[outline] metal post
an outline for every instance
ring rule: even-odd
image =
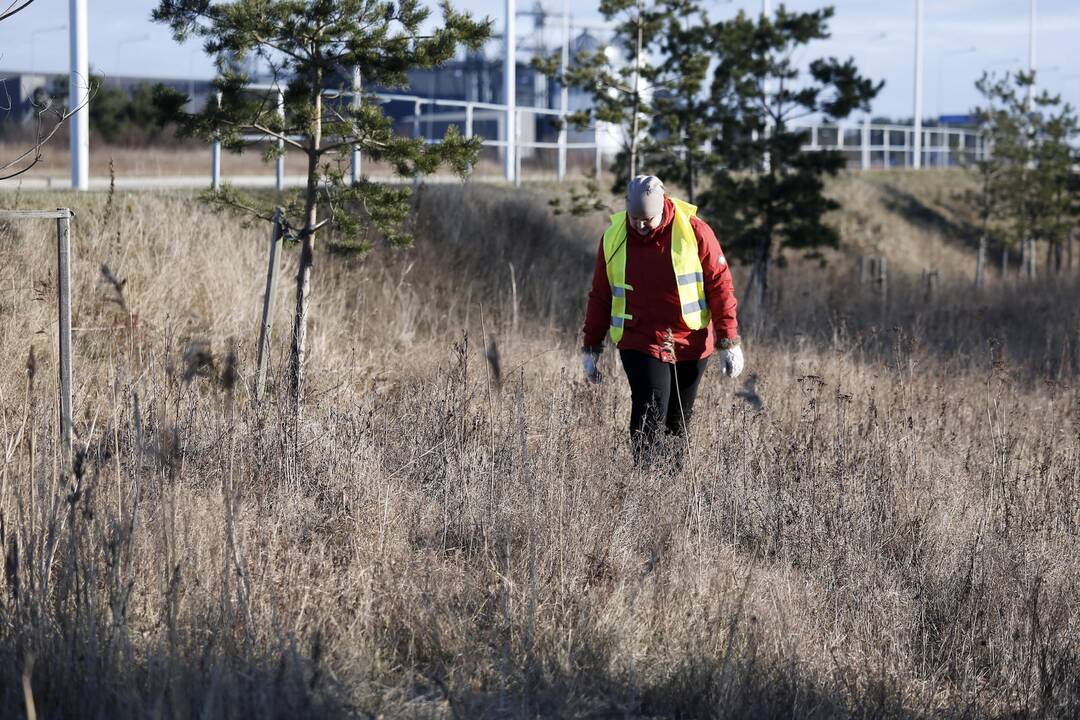
[[[362,161],[360,147],[354,145],[352,149],[351,158],[351,184],[354,186],[360,184],[361,174],[361,165]],[[353,92],[351,105],[354,112],[358,111],[361,107],[362,101],[362,78],[359,68],[355,68],[353,75]]]
[[[1028,71],[1032,76],[1032,83],[1028,86],[1026,99],[1028,111],[1030,111],[1035,93],[1035,88],[1034,75],[1036,71],[1036,60],[1037,56],[1036,39],[1036,30],[1037,4],[1036,0],[1030,0],[1029,33],[1029,46]]]
[[[888,303],[888,279],[887,258],[883,255],[879,257],[877,265],[878,275],[878,284],[879,296],[883,313],[886,308]]]
[[[87,0],[70,0],[69,9],[70,43],[69,106],[75,114],[70,120],[71,187],[76,190],[84,191],[89,189],[89,101],[90,79],[88,57]]]
[[[472,103],[466,103],[465,110],[465,135],[466,139],[471,139],[474,135],[474,108]],[[468,171],[467,175],[471,176],[476,167],[471,162],[468,167]]]
[[[212,189],[216,190],[220,189],[221,181],[221,145],[219,137],[215,137],[212,143]],[[216,94],[216,102],[219,109],[221,107],[222,99],[222,94],[220,90]]]
[[[912,145],[913,133],[909,131],[905,130],[904,137],[904,167],[910,167],[912,158],[910,150]]]
[[[279,153],[275,163],[276,179],[276,188],[279,193],[284,189],[284,142],[281,138],[277,140]],[[285,104],[283,91],[279,88],[277,91],[277,110],[282,126],[282,133],[284,133],[285,123]]]
[[[522,159],[519,146],[519,138],[515,137],[515,152],[514,154],[515,162],[514,183],[515,187],[520,187],[521,183],[522,175],[521,167]],[[514,125],[515,129],[515,133],[519,133],[521,125],[519,110],[515,110],[515,120]]]
[[[257,365],[255,395],[257,401],[261,400],[264,393],[268,358],[270,351],[273,307],[276,295],[278,276],[278,250],[281,243],[282,233],[282,212],[280,206],[275,212],[273,223],[263,307],[257,356]]]
[[[768,104],[771,90],[771,82],[767,75],[762,82],[762,93],[765,103]],[[771,0],[762,0],[762,22],[770,18],[771,14]],[[771,153],[767,150],[763,153],[762,162],[762,170],[767,173],[771,171]],[[770,136],[771,121],[767,118],[765,122],[764,133],[765,139]],[[753,139],[757,141],[757,133],[753,130]]]
[[[505,0],[504,57],[503,79],[504,83],[504,101],[506,108],[505,135],[506,143],[504,155],[504,176],[507,181],[515,182],[516,164],[516,139],[517,135],[516,122],[516,0]]]
[[[863,122],[861,136],[861,166],[863,170],[868,170],[871,166],[871,156],[870,143],[871,139],[870,122],[870,115],[865,115]]]
[[[594,126],[594,139],[595,161],[595,165],[594,170],[596,179],[599,181],[602,171],[602,151],[598,131]]]
[[[921,168],[922,140],[922,131],[923,59],[923,22],[924,0],[916,0],[916,21],[914,91],[914,147],[912,165],[915,169]]]
[[[565,77],[569,64],[570,25],[569,17],[570,13],[570,0],[564,0],[563,15],[563,41],[561,63],[563,76],[560,80],[560,129],[558,139],[559,146],[558,151],[558,167],[557,176],[559,183],[565,179],[567,167],[567,141],[568,137],[567,118],[569,101],[568,94],[569,89],[566,83]]]
[[[60,393],[60,430],[64,468],[70,468],[73,449],[72,419],[73,415],[71,313],[70,246],[70,226],[71,212],[65,208],[59,208],[58,212],[63,214],[57,218],[57,275],[59,338],[58,344]]]

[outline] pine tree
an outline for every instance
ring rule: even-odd
[[[239,151],[246,147],[245,135],[256,133],[303,154],[307,159],[306,186],[298,194],[284,199],[285,223],[300,247],[290,369],[291,388],[298,412],[302,401],[307,327],[317,237],[328,236],[332,247],[363,253],[378,236],[393,246],[411,241],[402,226],[410,207],[410,189],[376,184],[365,179],[353,185],[344,178],[348,155],[356,147],[370,160],[388,163],[400,176],[413,177],[432,171],[445,162],[464,176],[476,158],[481,140],[463,138],[452,125],[440,143],[426,145],[422,139],[398,137],[378,100],[361,94],[354,101],[349,97],[356,72],[367,86],[406,86],[409,69],[434,67],[452,59],[460,46],[477,49],[490,34],[490,21],[478,22],[442,2],[442,25],[426,32],[430,11],[415,0],[245,0],[161,0],[153,19],[168,24],[178,42],[194,37],[203,39],[206,51],[220,57],[217,85],[222,101],[192,115],[180,110],[185,98],[163,91],[158,99],[164,114],[178,121],[183,134],[220,139],[224,148]],[[271,67],[275,84],[284,90],[285,114],[280,118],[275,102],[262,95],[244,91],[249,80],[233,61],[255,56]],[[262,219],[271,220],[274,209],[227,186],[206,196],[217,207],[235,208]],[[279,151],[272,143],[266,153],[268,160]]]
[[[985,99],[984,126],[995,164],[1001,168],[996,180],[988,186],[979,202],[999,204],[1006,246],[1019,246],[1021,253],[1023,270],[1030,279],[1036,275],[1036,243],[1046,241],[1049,258],[1060,264],[1061,253],[1077,220],[1070,184],[1076,157],[1071,142],[1077,132],[1077,120],[1071,107],[1046,92],[1029,98],[1034,78],[1029,72],[999,77],[985,76],[976,84]]]
[[[1077,133],[1077,119],[1070,105],[1061,102],[1060,96],[1043,94],[1037,121],[1037,133],[1034,151],[1034,190],[1037,195],[1037,211],[1033,223],[1033,236],[1047,242],[1048,271],[1052,263],[1057,271],[1062,270],[1064,250],[1076,221],[1074,199],[1071,192],[1072,173],[1076,160],[1076,153],[1071,144]]]
[[[641,147],[646,138],[653,110],[651,104],[659,69],[647,56],[649,43],[653,42],[664,26],[664,11],[644,0],[600,0],[599,9],[605,19],[616,23],[611,45],[619,52],[611,53],[608,46],[579,54],[564,74],[560,71],[558,55],[535,58],[534,64],[540,71],[568,86],[584,88],[592,94],[592,103],[589,107],[571,114],[566,120],[581,129],[607,123],[622,130],[623,146],[620,152],[615,184],[616,188],[623,186],[627,178],[636,175],[641,165]]]
[[[825,213],[839,206],[823,194],[825,177],[839,172],[847,164],[843,154],[833,151],[803,152],[807,133],[791,124],[803,117],[816,116],[830,122],[842,119],[859,109],[866,111],[882,85],[861,76],[852,60],[816,59],[803,71],[794,59],[806,44],[829,37],[827,25],[834,12],[831,7],[808,13],[789,12],[782,5],[773,18],[750,18],[744,13],[713,26],[713,46],[724,49],[714,72],[711,91],[713,133],[712,150],[726,166],[713,174],[711,187],[703,196],[704,211],[726,232],[725,251],[754,263],[748,293],[755,282],[763,305],[767,298],[771,263],[784,263],[784,250],[800,251],[810,257],[820,257],[820,249],[839,245],[838,233],[822,221]]]
[[[657,5],[657,12],[662,21],[662,28],[647,47],[659,58],[651,78],[653,92],[649,136],[644,140],[641,153],[651,174],[662,177],[666,183],[684,188],[689,202],[696,202],[701,177],[708,177],[715,169],[716,157],[707,147],[711,132],[711,108],[706,85],[716,49],[711,37],[709,19],[697,0],[661,0]]]
[[[1001,81],[989,73],[976,82],[976,87],[985,99],[984,104],[975,108],[973,112],[984,140],[987,151],[985,156],[978,159],[971,165],[978,177],[978,189],[967,194],[968,199],[976,209],[980,223],[980,235],[975,278],[975,285],[979,288],[984,286],[986,256],[991,239],[996,238],[1001,246],[1003,260],[1003,272],[1007,265],[1007,256],[1009,249],[1009,236],[1003,227],[1007,214],[1006,207],[1009,196],[1009,156],[1013,145],[1020,142],[1021,130],[999,88]]]

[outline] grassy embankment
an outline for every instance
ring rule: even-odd
[[[954,211],[909,175],[844,179],[850,209],[838,219],[850,244],[888,254],[894,271],[887,303],[854,282],[853,259],[838,254],[825,269],[797,264],[785,272],[773,320],[747,336],[748,361],[765,404],[760,413],[732,395],[736,387],[710,370],[694,422],[692,462],[682,471],[632,469],[623,435],[629,399],[612,352],[604,353],[608,383],[590,387],[579,379],[577,332],[600,219],[555,221],[536,198],[498,188],[431,188],[420,196],[416,249],[357,260],[323,257],[313,304],[311,399],[299,429],[276,390],[262,408],[252,407],[250,387],[267,233],[212,216],[182,194],[82,196],[75,226],[78,473],[58,475],[55,436],[55,328],[51,228],[46,224],[0,228],[0,383],[4,429],[0,514],[6,569],[0,601],[0,716],[19,716],[31,695],[41,716],[511,716],[1070,717],[1080,708],[1080,509],[1080,290],[1072,274],[1033,284],[995,279],[982,295],[970,290],[971,250],[945,231]],[[281,381],[292,289],[285,282],[277,308],[273,381]],[[928,303],[918,273],[931,256],[944,278]],[[24,195],[20,207],[56,207],[70,196]],[[485,359],[484,327],[499,350],[499,374]],[[922,206],[886,202],[903,190]],[[123,285],[103,280],[102,263]]]

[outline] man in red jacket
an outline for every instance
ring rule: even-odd
[[[628,184],[627,211],[611,216],[612,223],[600,244],[584,326],[583,364],[587,378],[599,383],[597,365],[605,334],[610,334],[618,349],[632,394],[631,437],[636,455],[654,442],[661,427],[669,434],[683,435],[708,358],[718,345],[722,370],[727,377],[736,377],[742,372],[744,361],[739,339],[734,288],[730,269],[712,229],[696,216],[695,207],[667,196],[661,181],[654,176],[638,176]]]

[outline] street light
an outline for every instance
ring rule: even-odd
[[[938,78],[937,89],[938,93],[937,104],[937,113],[939,117],[942,115],[943,107],[943,94],[944,62],[946,58],[978,52],[976,46],[949,51],[941,54],[938,59]]]
[[[1032,76],[1032,82],[1028,85],[1027,92],[1027,105],[1029,109],[1035,93],[1035,86],[1034,75],[1036,68],[1036,38],[1037,4],[1036,0],[1030,0],[1029,11],[1029,46],[1028,71]]]
[[[923,81],[923,30],[924,0],[916,0],[915,55],[913,116],[913,146],[912,167],[918,170],[921,166],[922,144]]]
[[[121,49],[125,46],[139,43],[149,41],[151,38],[149,34],[145,33],[140,35],[124,38],[118,41],[115,46],[116,54],[116,61],[118,66],[123,67],[123,54]]]
[[[89,100],[90,82],[88,52],[87,0],[69,0],[70,47],[69,58],[69,111],[74,115],[69,119],[71,170],[71,185],[74,190],[84,191],[89,189],[89,163],[90,159],[89,136]]]
[[[1012,66],[1019,65],[1021,61],[1020,57],[1014,56],[1015,57],[999,59],[986,64],[983,67],[984,70],[995,67],[1006,65]]]
[[[129,37],[122,39],[117,42],[117,47],[123,46],[123,45],[136,43],[150,40],[151,38],[148,33],[141,34],[143,35]]]
[[[67,23],[59,25],[36,29],[31,32],[31,60],[30,67],[31,71],[37,71],[36,62],[36,39],[38,35],[67,30]]]
[[[516,137],[517,133],[516,118],[516,0],[505,0],[504,39],[504,61],[503,76],[504,90],[503,95],[506,108],[505,130],[504,177],[509,181],[516,183]]]

